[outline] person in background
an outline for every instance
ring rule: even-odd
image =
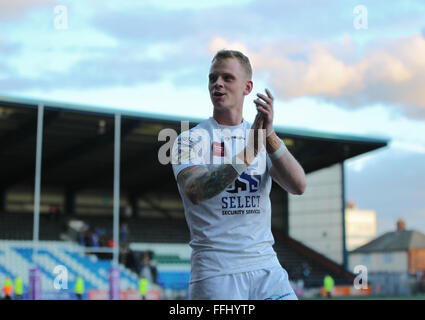
[[[85,292],[84,283],[84,279],[80,276],[78,276],[76,280],[75,287],[75,293],[78,300],[82,300],[84,296],[84,290]]]
[[[12,281],[10,277],[7,277],[5,280],[3,287],[3,292],[5,296],[4,300],[11,300],[12,298],[13,290],[13,286]]]
[[[146,298],[148,287],[149,282],[147,278],[142,277],[142,278],[139,279],[138,288],[139,286],[139,291],[142,300],[146,300]]]
[[[140,269],[140,274],[142,278],[146,278],[150,282],[157,283],[157,271],[156,264],[153,260],[153,252],[151,251],[145,251],[143,254],[141,270]]]
[[[24,287],[23,281],[21,277],[17,276],[15,279],[15,299],[18,300],[22,300],[23,293]]]
[[[98,233],[98,229],[91,226],[89,226],[86,233],[85,234],[85,243],[86,247],[99,247],[100,245],[100,243]]]
[[[304,284],[304,288],[307,288],[307,281],[309,278],[311,272],[311,268],[310,266],[307,262],[303,262],[302,265],[302,276]]]
[[[326,293],[327,298],[331,298],[332,297],[332,293],[334,286],[334,280],[330,275],[326,275],[324,279],[324,286]]]
[[[82,246],[86,246],[87,244],[87,233],[88,229],[86,225],[83,225],[78,232],[77,236],[77,240],[80,245]]]
[[[60,211],[59,212],[59,208],[56,205],[52,204],[50,205],[49,206],[49,214],[48,216],[49,220],[58,220]]]
[[[119,233],[120,242],[128,242],[128,237],[129,231],[128,224],[125,222],[121,224],[120,231],[120,235]]]

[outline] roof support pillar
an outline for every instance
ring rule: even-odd
[[[38,106],[37,132],[36,141],[36,165],[35,176],[34,199],[34,211],[33,234],[33,263],[38,252],[39,232],[40,203],[41,179],[42,152],[43,130],[44,106],[41,102]]]
[[[114,131],[115,129],[114,138],[115,136],[114,145],[114,171],[113,194],[113,239],[114,243],[113,252],[113,264],[116,269],[118,267],[119,259],[119,226],[120,192],[120,153],[121,131],[121,114],[116,112],[115,117],[115,124]]]
[[[346,203],[345,190],[345,170],[344,161],[342,161],[340,165],[341,165],[341,187],[342,193],[341,197],[342,205],[342,246],[343,262],[343,266],[345,270],[348,270],[348,255],[346,245],[346,231],[345,214],[346,208],[345,201]]]

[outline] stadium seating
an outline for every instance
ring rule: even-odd
[[[131,242],[143,243],[147,242],[156,243],[188,243],[190,239],[189,231],[185,219],[170,219],[158,218],[144,217],[142,218],[134,218],[129,221],[129,230],[128,241]],[[79,215],[77,218],[85,222],[90,226],[93,226],[105,229],[108,234],[112,234],[112,220],[111,216],[107,217],[97,217],[85,215]]]
[[[73,292],[75,280],[78,275],[82,276],[85,281],[85,286],[86,290],[95,289],[107,290],[109,286],[108,279],[108,271],[112,268],[112,264],[110,260],[99,260],[93,256],[86,256],[77,250],[82,248],[72,243],[67,243],[54,241],[46,242],[41,240],[37,255],[33,256],[32,241],[3,241],[0,242],[0,281],[2,282],[6,276],[14,278],[19,275],[23,280],[25,288],[28,288],[29,282],[29,270],[33,267],[38,267],[41,271],[42,291],[55,291],[54,281],[58,274],[54,267],[61,266],[66,266],[68,273],[68,281],[67,288],[63,289]],[[121,288],[124,290],[137,288],[138,276],[121,266]]]
[[[127,221],[130,229],[128,240],[132,249],[140,251],[153,250],[158,268],[158,282],[165,288],[187,288],[190,271],[190,248],[188,244],[190,237],[185,219],[170,219],[147,217],[133,218]],[[309,265],[311,272],[309,276],[305,281],[305,286],[312,287],[321,287],[325,274],[331,274],[337,284],[352,283],[352,279],[342,272],[342,268],[318,253],[310,254],[312,250],[299,243],[294,247],[294,240],[283,236],[278,230],[273,230],[275,241],[274,248],[283,267],[288,271],[290,278],[295,281],[301,278],[300,265],[305,262]],[[39,265],[46,268],[55,264],[69,265],[70,279],[81,273],[86,274],[87,288],[108,288],[108,270],[110,266],[110,260],[99,260],[95,263],[87,256],[76,252],[57,249],[53,249],[47,252],[41,250]],[[1,221],[7,224],[0,223],[0,239],[31,239],[32,230],[28,230],[28,225],[32,225],[32,214],[24,214],[20,215],[12,213],[2,213],[0,217]],[[47,216],[40,216],[40,240],[59,240],[68,216],[62,216],[57,220],[49,220]],[[112,221],[111,216],[78,215],[73,217],[80,220],[91,226],[103,229],[110,235],[112,234]],[[137,288],[136,275],[127,270],[121,275],[123,287]],[[29,251],[22,250],[18,252],[14,251],[29,264],[31,255]],[[44,284],[52,279],[46,270]],[[7,274],[7,266],[5,271],[0,270],[0,273]],[[21,223],[17,223],[16,219],[20,219]],[[2,256],[0,252],[0,262]],[[11,228],[13,224],[13,233]]]
[[[129,228],[130,229],[128,242],[147,242],[164,243],[168,242],[179,243],[188,243],[190,239],[187,225],[185,219],[171,219],[145,217],[141,218],[132,218]],[[75,219],[82,220],[91,227],[104,229],[109,236],[112,237],[113,224],[113,220],[111,216],[103,216],[83,215],[69,216],[61,215],[56,220],[52,220],[45,214],[40,214],[40,240],[46,240],[51,241],[56,240],[60,240],[60,234],[65,230],[68,219]],[[32,236],[33,214],[26,212],[0,212],[0,239],[15,240],[31,240]]]
[[[15,240],[31,240],[33,236],[33,214],[26,212],[0,212],[0,239]],[[60,240],[60,233],[63,231],[66,219],[62,216],[56,220],[52,220],[45,214],[40,214],[40,225],[39,236],[41,240]]]
[[[349,285],[353,283],[354,276],[345,270],[339,265],[292,238],[284,236],[276,230],[273,231],[275,242],[274,248],[281,264],[287,271],[290,279],[295,282],[300,279],[304,280],[304,286],[309,288],[322,286],[324,277],[329,273],[333,278],[336,285]],[[310,267],[310,273],[308,277],[303,278],[301,267],[304,262]]]
[[[71,242],[53,241],[40,241],[37,255],[33,255],[32,241],[19,241],[1,240],[0,245],[0,284],[7,277],[14,278],[19,275],[23,280],[26,291],[29,284],[29,270],[33,267],[38,267],[41,271],[42,290],[46,292],[48,297],[58,299],[62,295],[72,296],[75,280],[78,275],[83,277],[86,290],[108,290],[109,286],[108,277],[112,264],[111,260],[99,260],[93,255],[88,256],[79,251],[82,247]],[[164,288],[176,290],[187,290],[190,272],[190,262],[188,258],[190,254],[190,249],[187,244],[181,244],[174,247],[167,244],[160,243],[156,244],[145,244],[144,250],[153,249],[157,252],[155,255],[158,268],[158,283]],[[120,265],[121,272],[120,279],[121,290],[137,290],[138,280],[138,275]],[[54,289],[54,281],[58,274],[54,269],[58,266],[66,266],[68,273],[68,286],[56,295],[52,295]]]

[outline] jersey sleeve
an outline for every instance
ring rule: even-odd
[[[205,139],[197,139],[196,136],[182,133],[178,136],[173,145],[172,154],[172,166],[174,175],[176,180],[178,175],[183,169],[196,165],[206,165],[208,161],[207,160],[207,155],[209,159],[209,145],[205,143]]]

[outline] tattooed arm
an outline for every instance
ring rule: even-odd
[[[209,199],[220,193],[229,185],[236,180],[239,175],[231,164],[223,164],[225,165],[214,166],[198,165],[189,167],[181,171],[178,176],[177,181],[179,185],[192,203],[197,205],[204,200]]]

